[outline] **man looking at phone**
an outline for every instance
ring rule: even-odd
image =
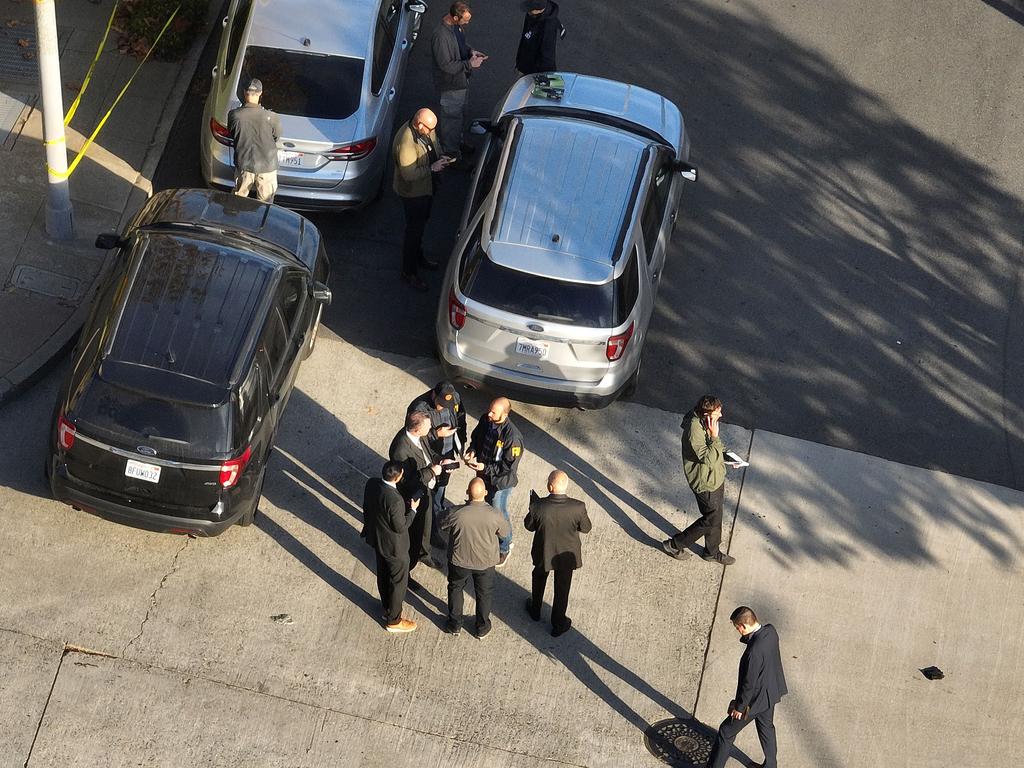
[[[683,421],[682,452],[684,474],[697,502],[700,518],[680,533],[662,543],[662,548],[672,557],[682,560],[691,556],[687,547],[703,537],[705,541],[703,559],[725,565],[735,564],[735,559],[721,550],[725,473],[725,446],[719,436],[719,421],[722,415],[722,402],[714,395],[704,395]]]
[[[431,42],[432,55],[434,64],[433,78],[438,97],[442,117],[441,132],[441,146],[445,154],[457,159],[473,153],[473,148],[461,142],[465,121],[465,113],[468,101],[468,83],[473,70],[479,68],[488,57],[470,47],[465,38],[465,28],[473,17],[469,4],[460,0],[451,4],[448,13],[434,31]]]
[[[403,202],[406,224],[403,242],[403,257],[400,278],[419,292],[425,292],[429,286],[416,274],[419,266],[432,270],[439,267],[438,261],[428,258],[423,252],[422,241],[431,210],[434,190],[434,175],[444,170],[454,159],[440,154],[436,132],[437,118],[430,109],[420,108],[409,122],[400,127],[396,134],[392,149],[394,161],[393,189]]]

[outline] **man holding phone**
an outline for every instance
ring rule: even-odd
[[[691,556],[687,547],[703,537],[705,541],[703,559],[725,565],[735,564],[735,559],[721,550],[725,473],[725,446],[719,436],[719,421],[722,415],[722,402],[711,394],[702,397],[680,425],[683,429],[682,444],[683,470],[689,485],[695,496],[701,517],[680,533],[662,543],[662,548],[672,557],[682,560]]]
[[[458,0],[450,6],[448,13],[434,31],[431,42],[431,49],[434,66],[433,78],[442,117],[442,124],[440,128],[442,152],[457,159],[473,153],[473,148],[462,141],[468,97],[468,86],[473,70],[478,69],[488,57],[470,47],[465,39],[465,27],[470,23],[472,12],[468,3]]]

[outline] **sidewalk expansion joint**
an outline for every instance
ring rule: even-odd
[[[174,574],[177,570],[179,557],[188,545],[191,539],[187,537],[184,542],[174,555],[169,570],[162,578],[150,596],[150,604],[140,625],[138,633],[127,642],[121,652],[121,657],[127,658],[128,651],[142,636],[145,627],[157,605],[157,598],[158,594],[164,586],[170,576]]]
[[[67,652],[66,647],[59,659],[47,696],[39,716],[35,732],[22,768],[28,768],[47,710]]]
[[[715,622],[717,616],[726,573],[728,566],[722,568],[722,574],[719,582],[705,644],[704,653],[692,712],[695,719],[702,689]],[[730,550],[736,531],[736,524],[741,503],[748,467],[743,468],[738,493],[730,530],[729,545]],[[748,462],[750,458],[754,436],[756,430],[750,430],[750,437],[746,453]]]

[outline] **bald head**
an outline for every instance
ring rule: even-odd
[[[505,421],[512,408],[511,403],[506,397],[499,397],[492,401],[487,415],[488,419],[493,423],[499,424]]]
[[[569,480],[567,474],[560,470],[555,470],[548,475],[547,486],[550,493],[563,495],[567,492]]]
[[[482,478],[475,478],[471,480],[467,489],[467,496],[472,501],[478,501],[483,500],[486,496],[486,487]]]
[[[426,135],[436,128],[437,122],[436,116],[429,108],[420,108],[414,115],[411,122],[414,129],[422,135]]]

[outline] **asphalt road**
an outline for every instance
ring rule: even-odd
[[[569,32],[558,53],[562,68],[636,82],[674,99],[688,123],[702,180],[688,191],[665,273],[636,400],[670,410],[682,410],[707,390],[724,399],[727,421],[1024,489],[1024,336],[1021,331],[1021,279],[1024,179],[1018,141],[1024,130],[1024,26],[1000,4],[943,0],[920,7],[874,0],[835,4],[767,0],[758,2],[700,2],[656,2],[628,8],[601,2],[563,3],[562,18]],[[439,279],[434,276],[430,295],[412,294],[397,282],[402,211],[392,194],[363,212],[311,217],[325,234],[334,267],[335,300],[325,322],[337,335],[366,350],[429,355]],[[480,7],[467,34],[471,44],[491,55],[470,89],[472,111],[486,116],[510,83],[520,15],[516,3]],[[197,141],[216,38],[202,61],[157,175],[156,188],[200,184]],[[453,174],[443,184],[428,234],[443,259],[451,246],[467,179]],[[427,45],[415,49],[399,105],[403,117],[432,99]],[[444,3],[434,3],[424,24],[425,35],[442,15]]]

